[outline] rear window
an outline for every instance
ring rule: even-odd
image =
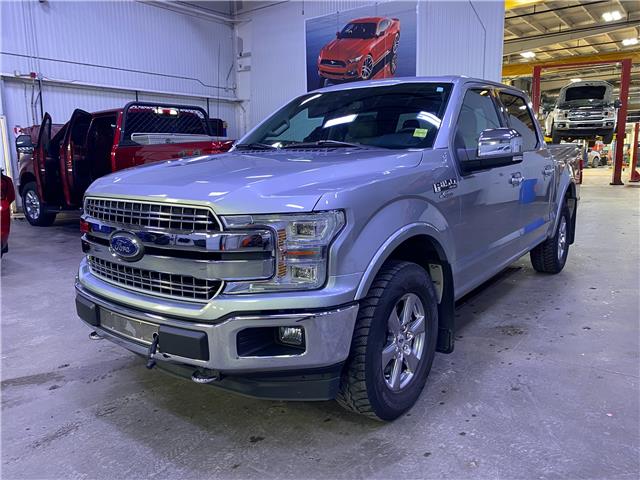
[[[169,107],[164,107],[142,106],[134,105],[128,109],[124,123],[124,130],[121,144],[136,144],[131,138],[131,134],[164,134],[209,135],[209,131],[206,116],[203,111],[196,109],[184,109]]]
[[[606,86],[581,86],[567,89],[565,93],[565,99],[567,102],[571,101],[592,99],[599,100],[603,100],[605,95],[606,90]]]

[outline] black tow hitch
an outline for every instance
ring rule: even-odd
[[[153,335],[153,340],[148,350],[147,360],[146,367],[148,369],[152,369],[156,364],[154,357],[156,353],[159,341],[159,336],[156,332]]]

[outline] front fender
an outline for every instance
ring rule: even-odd
[[[366,295],[377,273],[396,248],[405,241],[415,236],[425,235],[430,237],[435,240],[437,247],[441,250],[440,254],[446,258],[448,257],[442,243],[437,239],[444,234],[431,224],[422,222],[417,222],[405,226],[397,230],[382,243],[373,256],[363,275],[356,291],[355,300],[360,300]]]

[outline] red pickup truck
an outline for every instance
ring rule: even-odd
[[[46,112],[34,146],[29,135],[21,135],[16,140],[19,159],[19,192],[21,196],[25,215],[30,224],[38,226],[52,225],[58,211],[81,208],[84,191],[95,179],[113,172],[147,163],[184,157],[226,152],[232,145],[233,141],[220,141],[211,136],[208,115],[200,107],[137,102],[131,102],[121,109],[89,113],[76,108],[70,120],[56,132],[52,128],[51,116]]]

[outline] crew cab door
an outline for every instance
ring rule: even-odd
[[[72,115],[64,139],[60,159],[60,168],[64,194],[67,205],[71,206],[80,204],[84,193],[90,182],[90,168],[86,156],[86,146],[87,134],[92,117],[90,113],[79,109],[75,109]]]
[[[458,224],[453,226],[456,252],[455,269],[456,296],[463,295],[491,277],[516,257],[519,251],[519,231],[522,226],[519,216],[519,186],[522,179],[522,162],[505,163],[482,169],[472,169],[471,165],[478,162],[478,140],[484,130],[506,127],[505,120],[499,111],[497,101],[492,92],[492,87],[468,89],[465,94],[453,132],[452,145],[461,173],[457,188],[453,191],[460,201],[460,218]]]
[[[38,134],[38,138],[37,145],[34,152],[34,174],[36,178],[38,193],[41,199],[46,202],[47,198],[46,193],[47,175],[46,166],[46,160],[49,153],[51,137],[51,129],[52,123],[51,116],[47,113],[45,113]]]
[[[523,139],[523,152],[522,173],[524,178],[520,187],[519,208],[519,216],[524,222],[521,243],[522,248],[529,250],[542,241],[546,235],[550,220],[551,202],[554,193],[555,161],[544,143],[538,130],[531,110],[525,98],[514,92],[501,90],[498,95],[507,117],[508,125],[519,132]]]

